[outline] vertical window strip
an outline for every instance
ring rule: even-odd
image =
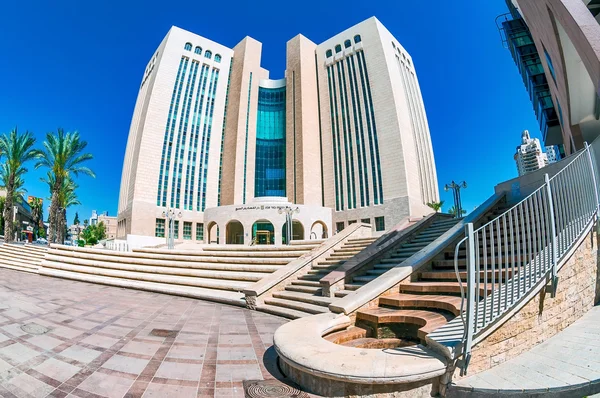
[[[209,118],[210,123],[208,127],[208,132],[206,140],[206,149],[207,153],[204,159],[203,172],[202,198],[202,204],[201,211],[204,212],[206,205],[207,174],[208,170],[208,149],[210,145],[211,134],[212,128],[212,124],[214,108],[217,84],[218,83],[219,71],[218,69],[213,69],[215,73],[214,76],[214,82],[211,95],[210,107]]]
[[[349,75],[351,74],[350,84],[353,89],[353,103],[355,120],[357,140],[357,147],[362,149],[362,167],[359,158],[359,169],[362,170],[361,187],[361,206],[368,206],[370,203],[370,197],[368,176],[367,157],[366,158],[367,149],[365,145],[364,128],[362,115],[362,111],[360,105],[360,93],[356,73],[355,58],[353,54],[348,58],[349,70]],[[365,193],[364,202],[362,196],[363,182],[364,180],[364,187]],[[356,120],[356,116],[358,113],[358,123]],[[360,146],[359,143],[359,130],[360,132]],[[354,94],[356,94],[356,103],[355,100]],[[358,155],[360,159],[360,153]]]
[[[334,181],[335,189],[336,207],[336,211],[340,210],[339,196],[338,167],[337,152],[338,144],[336,139],[335,122],[334,112],[333,97],[332,80],[331,71],[332,67],[330,65],[327,69],[328,77],[329,98],[330,106],[332,136],[333,146],[334,168]]]
[[[185,57],[182,57],[179,66],[178,70],[177,75],[173,89],[172,95],[164,136],[162,154],[161,158],[159,180],[158,184],[157,201],[157,206],[160,206],[162,193],[162,186],[164,175],[164,166],[166,161],[165,157],[167,149],[167,145],[169,141],[169,134],[170,130],[169,128],[173,114],[174,103],[176,98],[178,85],[179,85],[180,78],[183,64],[184,64]]]
[[[227,85],[225,103],[223,121],[220,152],[219,172],[218,185],[218,189],[217,206],[221,206],[221,197],[222,175],[222,170],[224,143],[225,134],[226,126],[226,121],[228,104],[228,100],[230,83],[233,60],[231,60],[229,69]]]
[[[192,210],[192,204],[194,187],[195,167],[198,136],[198,127],[200,121],[198,117],[199,108],[200,90],[206,67],[203,64],[197,86],[195,86],[195,101],[194,110],[192,116],[192,124],[190,132],[190,142],[188,150],[186,176],[186,180],[184,198],[184,210]]]
[[[375,153],[374,146],[373,133],[371,124],[371,120],[369,116],[369,105],[368,101],[367,88],[365,82],[365,77],[362,63],[360,57],[360,51],[357,55],[357,61],[359,68],[362,89],[363,97],[363,104],[365,108],[365,117],[367,124],[368,137],[370,153],[371,167],[374,201],[375,205],[379,204],[379,193],[377,185],[377,172],[375,164]]]
[[[436,186],[434,174],[435,168],[434,164],[433,153],[430,134],[424,106],[422,94],[415,74],[411,72],[410,76],[412,80],[416,97],[418,100],[418,109],[424,128],[423,133],[424,151],[426,155],[426,165],[425,169],[427,172],[428,179],[427,186],[428,184],[429,197],[428,202],[436,200]]]
[[[340,78],[343,84],[339,87],[341,91],[343,88],[342,95],[343,100],[342,105],[342,114],[344,126],[344,137],[347,154],[349,152],[349,160],[347,155],[346,164],[348,168],[348,161],[350,165],[350,178],[347,171],[348,185],[348,197],[349,209],[356,208],[356,186],[354,154],[352,142],[352,133],[350,115],[350,110],[348,104],[348,98],[345,69],[343,62],[338,62],[338,73],[341,68],[341,74]]]
[[[203,193],[205,185],[205,181],[203,177],[204,173],[205,158],[208,158],[208,145],[207,141],[208,127],[212,122],[209,118],[209,115],[211,103],[211,93],[213,89],[215,72],[215,69],[213,68],[210,75],[210,82],[208,87],[208,91],[205,90],[206,82],[203,86],[203,94],[206,99],[206,106],[204,109],[204,120],[202,130],[202,136],[200,144],[201,149],[198,167],[198,183],[196,207],[197,211],[201,211],[203,207]]]
[[[358,53],[360,59],[362,60],[366,78],[365,80],[367,89],[370,108],[371,117],[373,126],[373,136],[374,140],[375,152],[377,164],[377,169],[379,192],[379,203],[382,204],[383,202],[383,190],[381,170],[380,153],[379,154],[378,138],[374,113],[373,103],[372,96],[366,63],[363,50]]]
[[[321,204],[324,208],[325,204],[324,176],[323,157],[323,141],[322,136],[321,113],[320,93],[319,84],[319,77],[317,72],[316,75],[317,98],[318,106],[318,112],[319,134],[320,163],[321,181],[321,196],[322,202]],[[315,70],[318,70],[317,57],[315,53]]]
[[[247,113],[246,117],[245,138],[244,168],[243,193],[243,204],[247,203],[246,202],[246,194],[247,172],[247,164],[248,142],[248,131],[249,127],[250,107],[251,94],[252,82],[252,72],[250,72],[249,84],[248,89]]]
[[[163,181],[162,204],[163,208],[167,206],[167,191],[169,178],[169,174],[171,161],[171,153],[172,153],[176,122],[179,109],[179,105],[181,96],[181,92],[183,87],[187,70],[189,60],[187,57],[184,62],[184,67],[179,86],[175,104],[175,113],[173,118],[171,122],[171,130],[169,139],[168,144],[165,167],[165,175]]]
[[[341,145],[341,138],[340,133],[338,108],[337,93],[336,80],[335,76],[335,72],[332,66],[332,87],[334,108],[335,122],[335,128],[337,144],[338,173],[339,182],[340,202],[340,211],[345,209],[344,193],[343,172],[343,165]]]
[[[417,161],[418,167],[417,167],[419,179],[419,183],[421,192],[421,201],[425,204],[425,195],[423,181],[423,170],[420,145],[418,134],[418,128],[416,124],[417,119],[415,114],[413,101],[406,75],[404,64],[400,61],[399,55],[395,55],[400,72],[404,88],[405,99],[409,110],[410,120],[413,133],[413,139],[415,144]]]
[[[194,83],[190,84],[193,78],[195,80],[198,63],[196,61],[192,61],[192,66],[190,69],[190,74],[188,75],[184,97],[183,107],[179,122],[177,144],[173,160],[174,161],[173,168],[173,177],[171,181],[171,199],[170,206],[177,208],[181,207],[179,201],[175,202],[175,197],[180,195],[181,171],[180,159],[183,148],[181,148],[181,144],[185,145],[185,138],[187,130],[187,122],[189,115],[189,104],[191,101],[191,92],[190,88]]]
[[[196,97],[196,104],[194,114],[195,127],[192,128],[193,132],[194,140],[191,148],[189,154],[191,154],[191,160],[188,154],[188,172],[190,184],[190,189],[188,193],[187,210],[193,210],[193,200],[195,189],[195,183],[197,163],[197,157],[202,109],[203,109],[204,95],[202,91],[202,87],[207,78],[209,66],[203,65],[201,70],[201,74],[198,83]],[[191,173],[189,173],[190,165],[191,163]]]
[[[421,176],[422,197],[423,203],[429,202],[430,192],[429,194],[427,179],[428,181],[427,172],[427,168],[425,162],[425,153],[424,136],[425,126],[420,113],[418,97],[417,96],[412,77],[408,68],[406,68],[405,72],[409,90],[409,94],[412,100],[414,111],[414,116],[418,127],[416,132],[416,136],[418,147],[417,155],[421,169],[420,178]]]

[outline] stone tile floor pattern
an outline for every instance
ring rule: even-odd
[[[59,279],[0,269],[0,396],[5,398],[72,397],[244,397],[243,380],[271,379],[278,375],[271,356],[273,332],[287,320],[281,318],[227,305],[179,297]],[[21,326],[32,323],[49,328],[46,334],[36,335],[22,331]],[[150,334],[155,329],[179,331],[174,337],[161,337]]]

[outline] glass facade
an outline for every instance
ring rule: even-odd
[[[196,240],[203,240],[204,238],[204,224],[202,223],[197,223],[196,226]]]
[[[156,221],[155,230],[155,236],[158,237],[165,237],[165,219],[158,219],[157,217]]]
[[[503,27],[506,37],[506,43],[523,79],[523,81],[530,96],[537,119],[539,123],[543,139],[546,140],[548,129],[559,124],[558,116],[554,106],[546,76],[538,53],[530,32],[525,22],[514,7],[510,7],[512,16],[514,19],[503,22]],[[548,66],[551,68],[550,73],[554,78],[554,72],[552,62],[546,54]]]
[[[286,87],[270,88],[259,87],[256,139],[255,182],[255,197],[274,196],[286,196],[286,108]]]
[[[186,240],[191,240],[192,238],[192,222],[184,222],[183,227],[183,239]]]
[[[385,220],[383,216],[379,217],[375,217],[375,225],[376,231],[385,231]]]

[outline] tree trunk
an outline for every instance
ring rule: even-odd
[[[57,233],[58,229],[57,227],[59,207],[60,207],[59,200],[59,191],[61,187],[62,183],[56,175],[56,180],[53,189],[49,214],[49,222],[50,224],[48,232],[48,243],[57,243]]]
[[[14,241],[13,205],[14,188],[13,185],[14,178],[11,177],[6,187],[6,197],[4,211],[4,222],[5,220],[4,237],[5,243],[10,243]]]

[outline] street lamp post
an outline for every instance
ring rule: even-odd
[[[446,184],[444,188],[445,191],[453,190],[454,203],[454,207],[456,212],[455,214],[455,218],[460,218],[462,215],[462,208],[460,192],[460,188],[467,188],[467,185],[465,181],[458,183],[453,180],[450,184]]]
[[[169,210],[163,211],[162,216],[166,218],[168,223],[168,233],[166,239],[168,249],[174,249],[174,222],[175,218],[182,218],[182,212],[177,212],[172,209],[167,209]]]
[[[286,244],[289,245],[291,244],[292,230],[293,232],[292,226],[293,214],[295,213],[299,213],[300,211],[299,207],[293,208],[289,206],[284,207],[286,208],[279,208],[278,210],[279,214],[284,214],[285,212],[286,218],[286,232],[287,236],[286,240]]]

